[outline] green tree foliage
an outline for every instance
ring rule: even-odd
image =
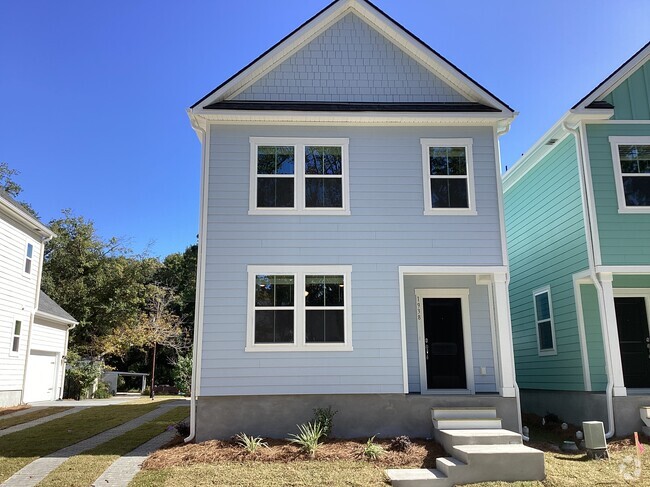
[[[10,168],[6,162],[0,162],[0,189],[4,191],[13,198],[17,198],[22,191],[22,187],[14,180],[14,177],[20,174],[17,170]],[[27,202],[19,201],[26,211],[36,218],[38,216],[34,209]]]
[[[184,356],[180,356],[172,363],[174,367],[172,371],[172,376],[174,384],[182,394],[190,394],[192,369],[192,354],[190,353]]]
[[[183,318],[183,323],[193,325],[194,321],[197,263],[198,245],[194,244],[187,247],[184,252],[174,253],[169,255],[163,260],[162,265],[156,273],[155,280],[159,284],[172,290],[176,297],[172,304],[174,311]]]

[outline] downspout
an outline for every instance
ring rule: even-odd
[[[32,332],[35,314],[38,309],[40,294],[40,290],[41,284],[45,250],[45,244],[51,240],[53,236],[41,236],[40,257],[37,275],[36,288],[34,303],[34,307],[30,315],[27,344],[25,359],[25,363],[23,372],[22,385],[20,403],[23,404],[25,389],[27,371],[29,358],[31,347]]]
[[[499,127],[495,128],[495,147],[497,163],[497,180],[499,197],[502,201],[503,193],[501,175],[501,160],[499,138],[509,132],[510,128],[510,124],[508,124],[504,127]],[[516,407],[517,411],[519,431],[524,441],[530,441],[530,437],[523,435],[523,428],[521,410],[520,392],[515,373],[513,382],[515,393]],[[504,254],[504,260],[503,264],[509,269],[506,275],[505,287],[509,294],[510,275],[507,250]],[[505,232],[505,215],[504,214],[503,203],[501,203],[501,211],[503,216],[504,226],[500,231]],[[515,371],[514,356],[513,352],[513,362],[511,365],[513,371]],[[508,309],[508,315],[510,319],[510,313]],[[505,233],[503,237],[505,243]],[[509,326],[512,326],[510,321]]]
[[[201,172],[200,206],[199,223],[199,235],[197,253],[197,269],[196,284],[194,329],[193,344],[193,359],[192,364],[190,418],[190,432],[188,437],[184,438],[184,442],[188,443],[194,440],[196,436],[196,400],[198,392],[197,387],[199,370],[200,342],[199,338],[202,332],[202,312],[203,278],[204,252],[203,237],[205,236],[204,219],[204,215],[207,211],[204,194],[207,190],[208,185],[206,179],[208,158],[206,156],[206,152],[210,149],[206,145],[207,138],[205,129],[198,122],[193,114],[188,110],[192,126],[199,136],[201,144],[202,157]]]
[[[597,277],[594,264],[595,258],[593,235],[592,219],[595,216],[590,212],[589,195],[587,188],[585,160],[581,135],[575,124],[572,128],[567,122],[563,122],[563,127],[569,132],[573,134],[576,142],[576,148],[580,181],[583,198],[583,204],[585,216],[585,225],[586,241],[588,249],[589,273],[591,279],[596,289],[598,296],[600,317],[604,346],[607,378],[606,395],[606,402],[608,422],[608,430],[605,435],[606,439],[612,438],[615,433],[615,429],[613,405],[613,370],[610,349],[609,335],[607,332],[606,313],[604,307],[604,294],[602,286]]]

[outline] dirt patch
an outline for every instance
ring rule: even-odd
[[[203,463],[208,464],[223,462],[243,462],[248,461],[289,463],[287,462],[316,460],[323,461],[352,460],[364,460],[363,451],[366,439],[353,440],[331,439],[322,444],[313,459],[302,452],[296,445],[280,440],[267,440],[269,448],[261,448],[253,454],[248,453],[241,447],[228,441],[212,440],[196,444],[174,445],[154,453],[143,464],[143,469],[154,470],[164,469],[174,466],[186,466]],[[411,449],[407,452],[390,451],[390,440],[376,440],[375,443],[380,445],[385,449],[385,453],[372,463],[386,468],[397,467],[435,468],[435,458],[447,455],[440,445],[433,441],[413,439]]]
[[[28,405],[20,405],[16,406],[3,408],[0,408],[0,417],[6,415],[14,413],[23,410],[28,409],[32,406]]]

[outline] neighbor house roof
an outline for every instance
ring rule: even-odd
[[[49,318],[53,318],[73,325],[79,323],[75,319],[51,298],[46,293],[41,290],[40,293],[37,313]]]
[[[35,217],[25,209],[26,208],[5,191],[0,188],[0,211],[6,214],[32,230],[47,237],[53,237],[55,234]]]
[[[254,60],[191,106],[190,110],[221,108],[213,105],[227,99],[236,89],[249,83],[251,79],[271,70],[279,62],[295,52],[295,47],[309,40],[344,15],[351,11],[372,22],[375,26],[380,25],[385,32],[390,32],[393,42],[398,38],[402,43],[401,48],[407,47],[412,51],[411,55],[433,72],[433,67],[440,73],[445,74],[445,78],[455,87],[478,103],[492,106],[498,111],[502,111],[514,116],[514,111],[506,104],[400,24],[394,20],[368,0],[335,0]]]

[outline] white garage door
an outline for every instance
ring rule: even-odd
[[[52,352],[48,352],[32,350],[29,357],[25,388],[24,401],[29,402],[49,400],[55,400],[55,395],[57,364],[57,354]]]

